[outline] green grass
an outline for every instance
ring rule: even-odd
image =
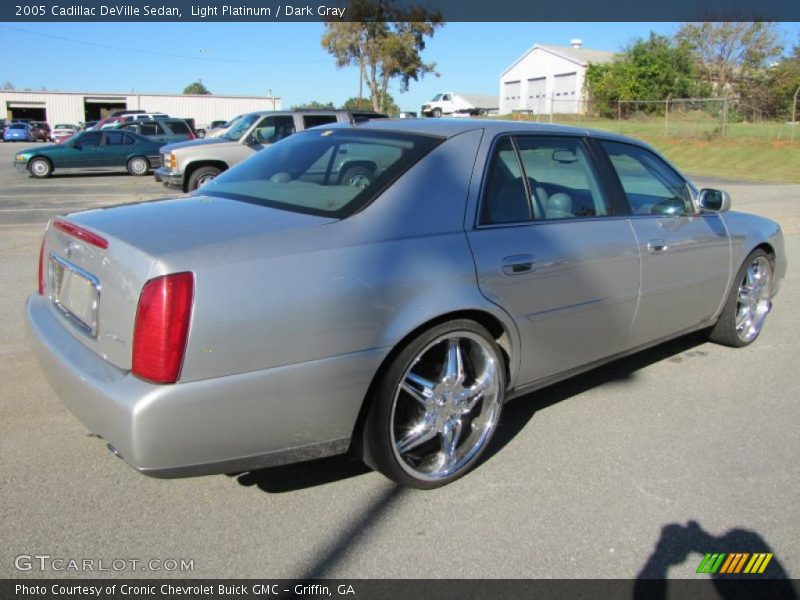
[[[795,126],[795,142],[790,141],[792,126],[785,122],[727,123],[723,140],[721,121],[705,113],[696,111],[688,113],[670,113],[666,137],[664,116],[636,116],[622,120],[586,117],[582,115],[554,115],[553,123],[611,131],[646,141],[665,155],[679,168],[691,174],[756,181],[800,183],[800,125]],[[538,122],[549,122],[549,115],[539,116]],[[535,117],[520,116],[524,120],[538,121]]]

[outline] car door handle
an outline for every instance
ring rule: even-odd
[[[667,242],[663,239],[653,239],[648,243],[647,247],[649,252],[656,254],[665,252],[668,248]]]
[[[502,261],[502,269],[504,274],[513,276],[531,272],[534,268],[535,261],[533,256],[525,254],[527,255],[517,255],[505,257]]]

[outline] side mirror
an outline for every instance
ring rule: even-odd
[[[731,202],[729,194],[727,192],[715,189],[705,188],[700,190],[698,197],[698,203],[701,209],[717,212],[724,212],[729,210],[731,206]]]

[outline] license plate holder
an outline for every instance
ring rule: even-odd
[[[93,338],[97,337],[97,318],[100,294],[100,284],[96,277],[57,255],[51,253],[49,266],[51,298],[52,302],[67,318],[75,326],[85,334]]]

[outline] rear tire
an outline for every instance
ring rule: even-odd
[[[132,157],[127,164],[127,171],[133,176],[146,176],[150,169],[150,164],[146,157]]]
[[[410,342],[400,351],[374,386],[364,430],[364,461],[398,484],[421,489],[432,489],[448,484],[466,474],[476,463],[485,450],[495,432],[502,408],[505,390],[505,367],[501,352],[491,334],[475,321],[460,319],[440,324],[421,334]]]
[[[737,274],[719,319],[709,334],[710,340],[719,344],[734,347],[744,347],[756,340],[771,308],[773,273],[773,266],[769,256],[765,251],[758,249],[748,255]]]
[[[190,192],[196,190],[213,179],[220,174],[221,170],[215,167],[206,166],[208,167],[201,167],[195,170],[188,179],[187,190]]]
[[[28,166],[28,169],[32,177],[37,178],[48,178],[52,173],[52,164],[46,158],[38,157],[31,160]]]

